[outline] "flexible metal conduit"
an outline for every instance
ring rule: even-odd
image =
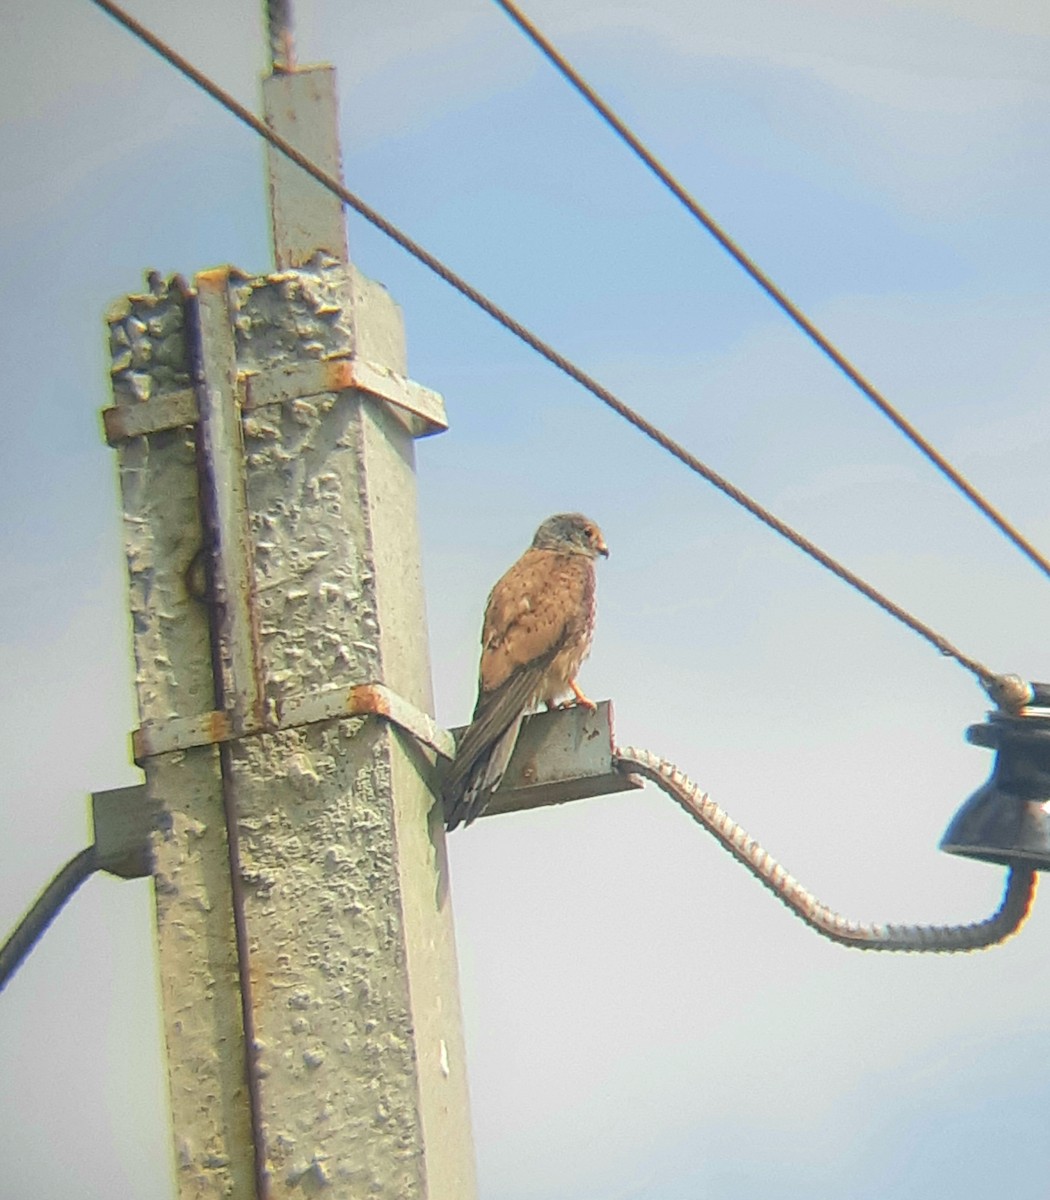
[[[1036,889],[1036,871],[1023,867],[1010,868],[1001,906],[990,918],[971,924],[950,926],[862,924],[846,919],[817,900],[738,824],[674,765],[647,751],[629,747],[616,750],[617,767],[626,772],[643,776],[661,788],[780,900],[817,933],[840,944],[864,950],[949,953],[973,951],[1000,943],[1017,931],[1028,916]]]

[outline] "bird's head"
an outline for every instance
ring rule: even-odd
[[[592,559],[602,556],[608,557],[609,551],[598,525],[578,512],[552,515],[540,525],[531,544],[534,549],[554,550],[563,553],[581,554]]]

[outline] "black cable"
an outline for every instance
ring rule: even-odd
[[[0,949],[0,992],[6,986],[30,951],[77,889],[99,868],[96,847],[92,845],[83,850],[67,863],[46,887]]]
[[[230,112],[347,205],[518,338],[693,471],[825,568],[976,676],[986,685],[994,684],[999,677],[978,660],[969,657],[933,629],[903,609],[728,481],[480,292],[338,181],[331,177],[171,47],[110,0],[91,0]]]
[[[582,77],[545,36],[511,0],[494,0],[568,82],[659,180],[789,318],[944,476],[973,503],[991,523],[1046,575],[1050,578],[1050,562],[890,402],[846,357],[805,314],[744,251],[655,156],[640,139]]]

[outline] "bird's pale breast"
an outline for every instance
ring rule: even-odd
[[[578,674],[582,663],[590,651],[595,621],[595,574],[593,564],[589,559],[581,559],[579,598],[566,625],[562,647],[555,655],[533,702],[553,703],[568,690],[570,683]]]

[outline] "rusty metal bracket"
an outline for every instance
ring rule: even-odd
[[[371,683],[352,686],[347,693],[340,689],[294,700],[281,706],[280,721],[282,727],[305,725],[337,717],[374,715],[388,720],[434,751],[443,758],[450,759],[455,756],[455,742],[452,734],[438,725],[434,719],[382,684]]]
[[[414,419],[410,429],[416,437],[428,436],[447,429],[448,423],[441,395],[388,368],[357,357],[320,361],[306,361],[245,375],[239,381],[243,389],[242,407],[245,411],[321,394],[355,390],[385,401]]]
[[[196,747],[230,742],[235,739],[304,726],[330,720],[369,715],[386,719],[444,758],[451,759],[456,751],[453,735],[439,726],[433,718],[380,683],[354,685],[348,690],[339,688],[292,700],[282,705],[275,721],[262,725],[252,725],[238,735],[229,714],[222,711],[211,711],[194,717],[148,722],[132,733],[133,758],[139,764],[153,756]]]
[[[353,390],[393,405],[414,437],[425,437],[444,431],[449,426],[441,395],[387,368],[356,357],[308,361],[261,371],[238,373],[237,394],[242,413],[268,406]],[[141,401],[108,407],[102,413],[106,441],[112,445],[140,436],[195,424],[198,420],[197,398],[192,388],[170,392]]]
[[[527,716],[503,781],[484,815],[493,816],[642,788],[642,777],[617,767],[611,701],[601,701],[594,712],[578,706]],[[448,761],[454,757],[456,732],[444,730],[430,717],[384,686],[372,683],[314,694],[284,704],[276,724],[244,731],[245,737],[342,718],[376,716],[389,721]],[[157,820],[144,784],[92,794],[96,842],[102,855],[101,868],[129,879],[150,874],[149,835]],[[194,747],[230,742],[236,737],[228,714],[216,711],[193,718],[148,723],[132,734],[135,761],[141,765],[146,758]]]

